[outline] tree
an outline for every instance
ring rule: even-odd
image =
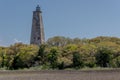
[[[49,61],[51,66],[53,69],[57,68],[58,64],[58,50],[55,46],[54,48],[51,48],[50,53],[48,55],[48,61]]]
[[[46,50],[46,45],[42,44],[44,45],[40,45],[38,53],[36,57],[34,59],[36,64],[37,62],[38,66],[40,64],[41,65],[45,64],[46,60],[46,55],[45,48]]]
[[[102,47],[100,48],[99,48],[97,52],[95,58],[96,56],[96,61],[97,65],[99,65],[101,67],[109,67],[110,64],[109,64],[112,59],[112,51],[111,50],[107,48]]]
[[[76,53],[73,53],[73,67],[76,68],[82,68],[84,65],[84,61],[83,63],[82,57],[78,52],[74,52]]]
[[[47,40],[47,44],[50,46],[54,46],[58,47],[62,46],[62,47],[73,42],[72,41],[70,38],[66,38],[62,36],[56,36],[52,38],[50,38]]]
[[[19,48],[19,51],[15,51],[18,53],[14,56],[14,59],[12,65],[13,69],[26,68],[28,68],[34,65],[34,59],[37,55],[38,51],[38,47],[34,45],[25,45],[27,46],[23,46]]]
[[[116,68],[120,68],[120,56],[119,56],[115,58],[110,62],[111,66],[112,67]]]

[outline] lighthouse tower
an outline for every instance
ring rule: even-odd
[[[40,46],[42,44],[44,44],[45,40],[44,33],[44,29],[42,17],[42,12],[39,6],[40,5],[37,6],[35,11],[33,11],[33,15],[32,24],[31,35],[30,44],[34,44]]]

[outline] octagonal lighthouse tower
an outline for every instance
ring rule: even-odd
[[[45,40],[44,33],[44,29],[42,17],[42,12],[39,6],[39,4],[36,8],[36,11],[33,11],[33,16],[32,23],[31,36],[30,44],[34,44],[40,46],[42,44],[44,44]]]

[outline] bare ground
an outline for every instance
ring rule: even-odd
[[[0,80],[120,80],[120,69],[116,69],[114,70],[93,70],[77,71],[72,70],[70,71],[71,70],[65,71],[67,70],[61,71],[56,71],[58,70],[52,71],[46,71],[48,70],[42,71],[0,71]]]

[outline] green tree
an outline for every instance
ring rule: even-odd
[[[120,68],[120,56],[119,56],[115,58],[110,62],[111,66],[111,67],[116,68]]]
[[[48,61],[49,61],[51,66],[53,69],[57,68],[58,64],[58,50],[55,46],[54,48],[51,48],[50,53],[48,55]]]
[[[95,58],[96,56],[96,61],[97,65],[99,65],[101,67],[109,67],[110,66],[110,62],[112,59],[112,51],[110,49],[102,47],[103,48],[99,48],[97,52]]]
[[[52,38],[50,38],[47,40],[47,44],[50,46],[54,46],[58,47],[62,46],[62,47],[73,42],[72,41],[70,38],[68,38],[61,36],[56,36]]]
[[[17,53],[14,57],[13,64],[12,62],[12,67],[15,69],[24,68],[28,68],[34,65],[34,59],[37,55],[38,51],[38,47],[34,45],[28,45],[20,47],[18,53],[16,50]]]
[[[40,45],[38,53],[34,60],[35,60],[35,63],[39,64],[37,65],[41,65],[45,64],[46,60],[46,51],[45,50],[47,45],[43,45],[45,44],[41,45]]]
[[[73,67],[76,68],[82,68],[84,65],[84,63],[81,55],[77,52],[76,52],[74,53],[73,54]]]

